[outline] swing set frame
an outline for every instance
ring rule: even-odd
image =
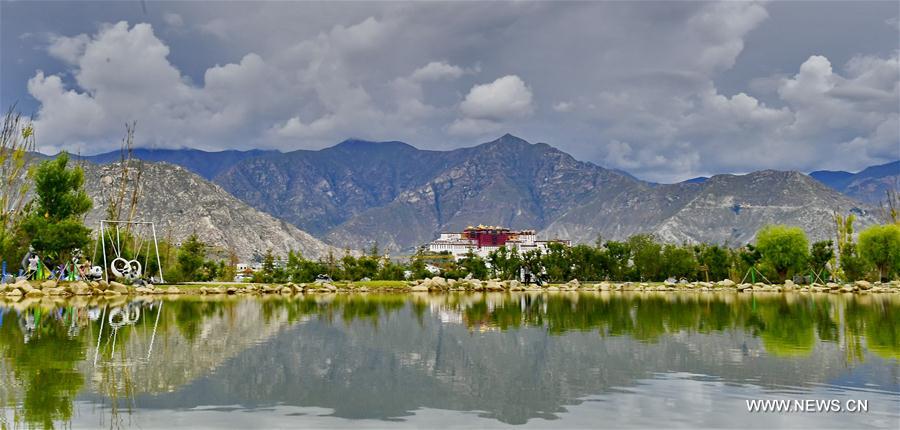
[[[119,227],[122,225],[130,226],[135,225],[140,225],[149,226],[152,233],[153,244],[159,270],[159,278],[161,283],[165,283],[159,250],[157,236],[154,222],[146,221],[128,221],[106,220],[99,220],[99,231],[101,247],[103,251],[103,268],[105,281],[109,282],[109,270],[105,242],[105,237],[106,231],[111,227],[115,227],[118,236]]]

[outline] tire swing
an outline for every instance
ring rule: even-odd
[[[137,259],[131,260],[126,259],[123,255],[121,241],[119,224],[116,224],[116,237],[114,242],[110,236],[110,244],[116,257],[110,262],[110,270],[112,274],[118,278],[123,278],[131,280],[137,279],[141,277],[143,269],[142,265]],[[137,245],[142,247],[142,238],[139,243],[136,237],[136,242],[141,244]],[[136,248],[136,252],[140,252],[140,248]]]

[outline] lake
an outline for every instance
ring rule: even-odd
[[[695,293],[590,293],[405,294],[401,295],[354,294],[293,296],[140,298],[0,301],[0,426],[7,427],[144,428],[400,427],[673,428],[899,428],[900,416],[900,295]],[[841,412],[748,412],[747,400],[835,401]],[[864,404],[868,411],[848,411]]]

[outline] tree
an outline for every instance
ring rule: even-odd
[[[565,282],[572,279],[572,260],[571,249],[560,243],[549,243],[547,250],[541,258],[541,262],[550,280],[556,282]]]
[[[470,250],[464,257],[458,260],[457,264],[461,270],[467,274],[471,274],[474,279],[486,279],[488,272],[487,266],[484,259]]]
[[[791,227],[783,225],[769,225],[762,228],[757,234],[757,248],[761,256],[762,263],[773,270],[783,282],[792,273],[804,270],[809,256],[809,246],[805,233],[798,227]]]
[[[855,280],[864,278],[867,269],[867,262],[859,256],[858,250],[856,245],[853,241],[853,223],[855,219],[853,213],[845,216],[835,213],[834,217],[836,228],[836,237],[837,241],[836,246],[839,260],[838,269],[836,274],[838,278],[849,280]]]
[[[90,229],[83,225],[83,216],[92,208],[92,202],[83,189],[84,175],[81,167],[67,168],[69,158],[67,153],[63,152],[57,158],[42,162],[35,172],[34,181],[36,197],[28,214],[23,221],[23,230],[31,240],[31,244],[39,254],[66,262],[74,248],[81,248],[90,242]]]
[[[729,276],[729,271],[731,267],[728,250],[718,245],[699,245],[697,252],[697,260],[699,264],[706,267],[710,280],[717,281],[723,280]]]
[[[664,246],[662,253],[662,275],[677,278],[687,278],[694,279],[697,273],[698,268],[698,264],[694,257],[693,253],[690,249],[670,244]]]
[[[833,241],[829,240],[824,241],[820,241],[813,243],[810,254],[810,267],[817,275],[821,276],[820,274],[827,268],[827,264],[832,260],[834,256]]]
[[[20,114],[12,106],[5,116],[0,134],[0,255],[7,259],[10,270],[16,270],[19,262],[26,252],[28,245],[28,238],[23,234],[20,221],[26,213],[26,201],[31,182],[30,157],[29,152],[34,150],[35,145],[32,121],[23,120]]]
[[[653,236],[648,234],[639,234],[630,237],[627,242],[631,252],[634,268],[636,280],[646,281],[660,280],[661,260],[661,256],[662,246],[656,242]]]
[[[177,263],[178,273],[183,280],[188,281],[198,281],[203,279],[201,270],[204,266],[206,254],[206,244],[200,241],[196,234],[192,234],[182,245],[177,252]]]
[[[896,224],[889,224],[887,225],[873,225],[860,233],[858,241],[858,246],[861,257],[874,266],[878,270],[879,280],[890,277],[900,269],[900,225]]]
[[[522,261],[518,252],[509,250],[505,246],[501,246],[498,250],[491,251],[488,256],[488,261],[494,274],[502,279],[514,279],[518,276]]]
[[[613,241],[609,241],[604,244],[606,258],[607,256],[609,277],[614,280],[620,281],[625,280],[629,269],[629,262],[631,258],[631,250],[627,244],[623,242]]]

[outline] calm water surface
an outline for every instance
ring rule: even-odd
[[[25,301],[0,303],[0,426],[118,428],[422,427],[653,428],[687,427],[900,428],[900,299],[897,295],[716,294],[666,293],[497,294],[443,295],[355,295],[208,299]],[[748,413],[745,401],[751,399],[831,399],[868,401],[867,413]]]

